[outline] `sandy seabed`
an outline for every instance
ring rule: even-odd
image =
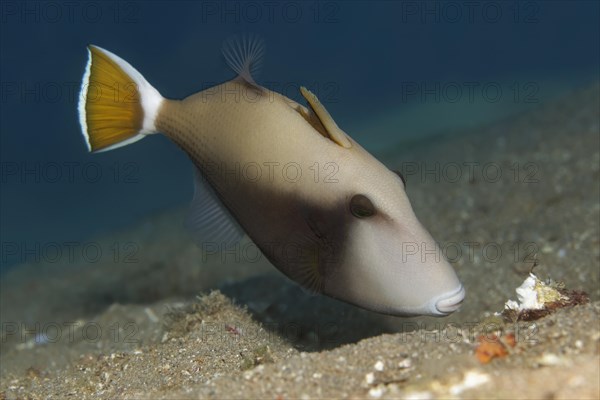
[[[89,263],[78,250],[73,259],[17,266],[1,277],[0,399],[33,398],[396,398],[422,399],[437,398],[600,398],[600,86],[596,84],[537,109],[483,129],[402,146],[381,156],[389,167],[403,170],[408,179],[407,191],[417,215],[446,251],[468,293],[462,309],[447,318],[396,318],[378,315],[325,297],[311,295],[290,282],[260,257],[249,262],[202,255],[182,228],[183,209],[162,213],[130,229],[93,241],[105,254],[98,262]],[[564,282],[566,288],[587,291],[591,303],[561,310],[535,321],[506,321],[494,316],[528,275],[535,257],[537,276]],[[495,336],[504,340],[505,355],[484,364],[474,355],[482,339]]]

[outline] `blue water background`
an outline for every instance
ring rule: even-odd
[[[298,85],[306,85],[319,95],[341,127],[377,155],[407,139],[435,139],[435,134],[446,131],[460,132],[510,116],[598,79],[600,6],[597,1],[353,2],[176,2],[91,1],[79,3],[3,1],[1,10],[0,43],[1,110],[0,115],[0,153],[2,165],[0,203],[2,255],[0,268],[36,260],[40,247],[68,242],[83,243],[96,235],[125,227],[156,212],[186,203],[192,194],[192,168],[186,156],[164,137],[154,136],[128,147],[101,154],[88,154],[82,138],[76,112],[79,86],[86,62],[86,44],[97,44],[119,55],[136,67],[165,97],[180,98],[233,77],[220,53],[223,40],[234,34],[253,32],[264,38],[268,52],[258,81],[299,101]],[[475,88],[472,99],[467,93],[469,87]]]

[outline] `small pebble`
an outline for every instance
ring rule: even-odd
[[[378,387],[371,388],[369,391],[369,396],[373,398],[380,398],[383,394],[384,392],[384,388],[380,386],[376,386]]]
[[[374,368],[377,371],[383,371],[384,369],[384,363],[380,360],[375,363]]]
[[[410,392],[405,394],[403,398],[406,400],[429,400],[434,398],[431,392],[424,391],[422,392]]]
[[[554,366],[563,365],[567,363],[565,359],[560,357],[555,354],[551,353],[546,353],[537,359],[538,363],[542,366]]]
[[[465,391],[476,387],[486,383],[490,381],[489,375],[483,373],[475,370],[471,370],[466,372],[464,376],[463,381],[450,387],[449,392],[453,395],[458,395]]]

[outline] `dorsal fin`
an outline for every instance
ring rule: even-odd
[[[300,88],[301,93],[308,103],[315,115],[316,115],[327,132],[329,138],[339,145],[345,148],[351,148],[352,144],[345,133],[337,125],[329,113],[314,94],[304,87]]]
[[[225,41],[223,45],[222,53],[228,65],[246,82],[254,86],[259,87],[254,78],[259,73],[264,55],[265,51],[265,46],[263,40],[258,36],[250,34],[250,35],[235,36]]]

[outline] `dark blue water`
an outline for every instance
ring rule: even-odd
[[[180,98],[233,77],[220,55],[221,42],[233,34],[253,32],[263,36],[268,50],[259,82],[299,101],[298,86],[307,85],[322,99],[340,126],[375,153],[409,138],[425,138],[445,130],[460,131],[500,119],[548,100],[599,78],[599,4],[594,1],[345,2],[327,1],[242,2],[187,2],[85,1],[81,3],[2,1],[1,6],[0,58],[1,98],[0,124],[1,188],[0,200],[2,268],[24,262],[48,261],[55,245],[84,242],[94,235],[124,227],[152,213],[185,203],[191,195],[192,168],[185,155],[163,137],[155,136],[110,153],[88,154],[81,135],[76,111],[80,81],[87,57],[85,47],[91,42],[110,50],[132,63],[165,97]]]

